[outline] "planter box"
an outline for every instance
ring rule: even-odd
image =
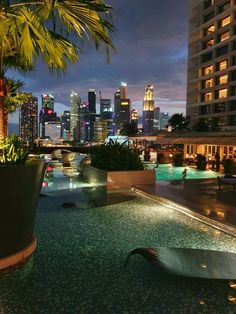
[[[155,170],[145,170],[123,171],[106,171],[95,168],[90,166],[86,166],[83,170],[83,177],[86,182],[97,184],[95,185],[106,187],[106,191],[111,191],[123,189],[131,189],[133,186],[145,184],[155,184]]]
[[[32,252],[35,248],[34,227],[37,204],[41,188],[43,178],[47,165],[46,163],[40,162],[35,162],[29,165],[4,166],[0,166],[0,195],[1,205],[0,210],[0,269],[9,266],[13,265],[14,261],[19,262],[19,253],[22,258],[26,258],[27,253],[23,251]],[[8,259],[9,257],[10,264],[8,264]],[[15,255],[17,259],[13,259]]]
[[[95,185],[97,187],[89,188],[84,188],[84,192],[88,194],[89,198],[96,202],[99,205],[103,206],[107,204],[107,199],[108,193],[117,191],[122,190],[127,190],[131,189],[134,185],[149,184],[155,184],[155,170],[122,171],[107,171],[101,170],[90,166],[86,166],[83,168],[82,175],[83,179],[88,182]]]

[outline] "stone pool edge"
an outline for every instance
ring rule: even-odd
[[[194,219],[214,228],[223,232],[235,238],[236,238],[236,227],[231,226],[214,220],[208,217],[206,217],[196,212],[189,208],[179,204],[166,198],[159,196],[150,194],[136,187],[132,187],[132,191],[141,196],[146,197],[168,207],[170,207]]]

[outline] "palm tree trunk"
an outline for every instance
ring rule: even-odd
[[[0,141],[3,141],[5,136],[4,127],[4,81],[1,77],[0,82]]]
[[[7,109],[5,107],[4,109],[4,118],[3,116],[4,122],[4,138],[8,137],[8,121],[9,113]]]

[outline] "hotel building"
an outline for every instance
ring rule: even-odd
[[[191,118],[192,127],[197,122],[203,120],[209,127],[209,131],[229,131],[236,130],[236,0],[190,0],[189,42],[188,77],[187,92],[187,113]]]

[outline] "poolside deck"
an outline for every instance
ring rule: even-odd
[[[197,179],[193,180],[180,181],[178,180],[172,181],[160,181],[156,182],[156,185],[148,185],[138,186],[138,189],[153,196],[159,196],[170,200],[186,207],[201,215],[235,228],[235,235],[236,233],[236,191],[233,191],[232,186],[224,186],[219,191],[217,179]]]

